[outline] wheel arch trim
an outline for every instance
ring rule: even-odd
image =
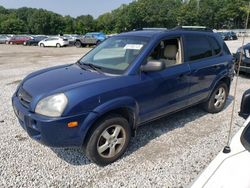
[[[89,132],[95,123],[99,119],[104,116],[111,112],[114,112],[119,109],[125,109],[132,113],[131,115],[133,116],[131,124],[131,128],[134,130],[136,129],[139,112],[139,107],[137,102],[136,101],[136,100],[131,97],[120,97],[106,102],[102,104],[97,107],[91,112],[89,114],[85,119],[81,126],[80,130],[80,134],[82,139],[82,143],[84,143]]]

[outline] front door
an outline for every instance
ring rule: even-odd
[[[188,64],[183,62],[182,37],[177,37],[161,41],[159,45],[153,50],[146,60],[146,62],[151,61],[162,61],[165,65],[165,69],[160,71],[152,72],[142,72],[140,77],[141,81],[137,88],[138,92],[142,94],[138,97],[140,114],[140,124],[147,121],[172,112],[176,111],[187,106],[188,98],[190,69]]]

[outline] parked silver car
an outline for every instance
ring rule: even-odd
[[[11,38],[5,35],[0,35],[0,44],[4,44]]]

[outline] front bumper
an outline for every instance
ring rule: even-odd
[[[62,42],[62,46],[68,46],[69,44],[69,42]]]
[[[83,140],[82,135],[85,135],[81,131],[81,126],[88,113],[74,116],[54,118],[42,116],[35,113],[31,112],[25,107],[20,103],[18,98],[15,94],[12,98],[12,103],[14,110],[15,114],[17,117],[20,124],[30,137],[39,142],[47,146],[54,147],[71,147],[75,146],[79,147],[83,145]],[[67,124],[73,121],[78,121],[78,127],[68,128]]]

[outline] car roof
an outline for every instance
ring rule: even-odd
[[[153,37],[170,35],[177,34],[185,34],[183,33],[189,34],[187,33],[194,34],[213,35],[216,33],[212,32],[204,31],[192,30],[194,31],[186,30],[182,30],[174,29],[166,30],[161,29],[157,30],[158,29],[155,29],[151,30],[141,30],[133,31],[122,33],[116,36],[128,36],[145,37],[151,38]]]
[[[90,32],[85,34],[99,34],[97,35],[101,34],[105,34],[101,32]]]

